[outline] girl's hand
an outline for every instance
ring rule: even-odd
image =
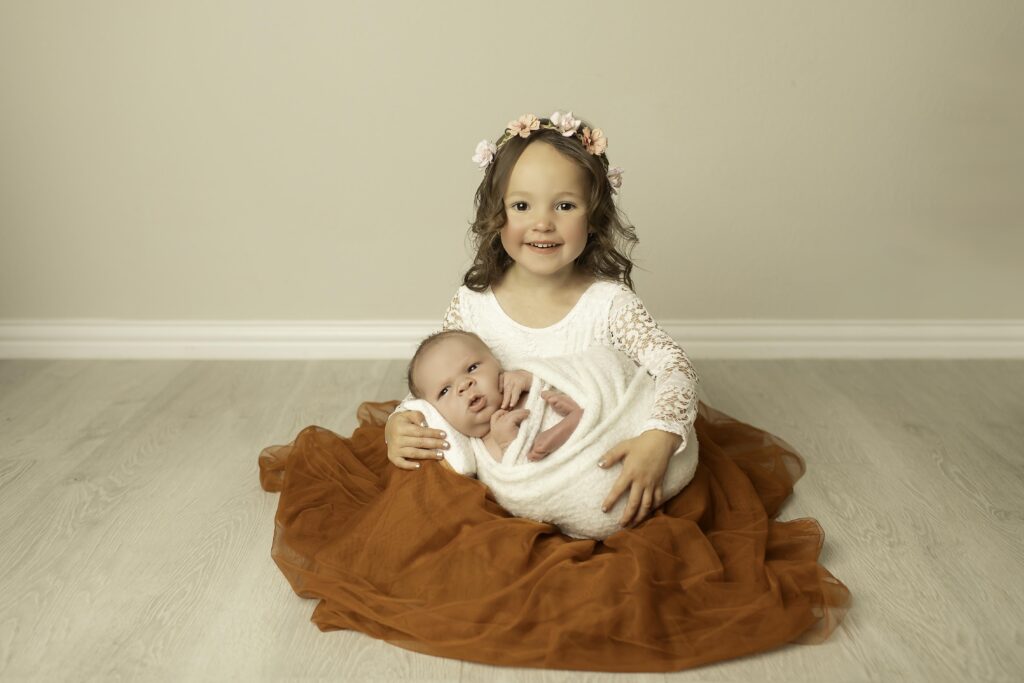
[[[425,418],[420,411],[403,411],[392,416],[388,421],[385,430],[385,438],[388,448],[387,456],[390,462],[401,469],[410,470],[419,468],[421,464],[413,461],[423,459],[442,459],[443,455],[440,449],[449,449],[449,443],[443,440],[447,435],[442,431],[426,427]]]
[[[499,391],[503,391],[503,397],[501,405],[501,409],[510,409],[518,404],[521,394],[528,391],[531,387],[533,375],[530,372],[520,370],[502,372],[499,376],[498,385]]]
[[[650,512],[663,504],[661,484],[671,456],[681,442],[682,436],[659,430],[649,430],[636,437],[621,442],[601,458],[599,466],[606,468],[619,461],[624,459],[622,471],[602,505],[602,510],[606,512],[629,490],[629,498],[620,523],[623,527],[634,526],[647,517]]]

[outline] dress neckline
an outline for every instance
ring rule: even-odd
[[[580,295],[577,300],[567,313],[558,321],[546,327],[529,327],[518,322],[509,316],[501,306],[494,293],[492,287],[488,287],[486,291],[487,298],[491,303],[496,313],[510,324],[520,329],[533,332],[550,331],[558,328],[565,324],[580,308],[583,301],[601,280],[596,278]]]

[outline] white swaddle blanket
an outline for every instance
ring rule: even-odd
[[[530,411],[513,442],[506,448],[501,463],[494,460],[480,439],[458,434],[426,400],[408,401],[405,406],[423,411],[430,426],[448,432],[450,447],[445,459],[461,474],[474,474],[489,487],[498,503],[514,515],[554,524],[569,537],[603,539],[620,529],[619,522],[628,500],[628,490],[606,514],[600,507],[620,473],[620,466],[605,469],[597,466],[598,459],[621,441],[634,437],[652,411],[655,395],[653,378],[622,353],[609,347],[595,346],[574,355],[524,360],[517,367],[532,373],[535,378],[523,407]],[[582,418],[567,442],[543,459],[532,463],[526,458],[538,434],[563,419],[540,396],[549,387],[567,393],[583,410]],[[673,453],[661,486],[664,500],[676,494],[692,479],[697,464],[698,446],[696,435],[691,425],[685,446]]]

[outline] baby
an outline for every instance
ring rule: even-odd
[[[504,452],[518,434],[520,424],[530,413],[521,407],[533,383],[533,375],[523,370],[503,370],[487,345],[474,333],[454,330],[433,334],[422,341],[409,364],[408,378],[409,392],[433,405],[453,428],[470,437],[480,438],[486,449],[496,461],[501,462]],[[563,392],[548,390],[540,395],[563,420],[538,434],[527,457],[532,461],[540,460],[565,443],[578,425],[583,412],[579,405]]]
[[[410,401],[427,418],[446,423],[452,445],[446,456],[447,465],[460,475],[473,476],[488,487],[496,502],[512,515],[555,525],[565,534],[577,538],[604,539],[621,529],[620,520],[628,501],[624,496],[607,511],[602,503],[621,474],[621,468],[597,467],[599,459],[613,447],[636,434],[648,420],[656,399],[654,380],[648,372],[619,350],[598,344],[568,356],[519,358],[516,370],[504,371],[486,343],[474,334],[449,330],[424,339],[410,363],[408,374],[410,392],[418,398]],[[698,444],[693,428],[670,459],[661,486],[664,500],[676,495],[694,476],[698,459]]]

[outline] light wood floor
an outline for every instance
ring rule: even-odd
[[[418,655],[352,632],[322,633],[309,621],[314,602],[296,597],[269,557],[277,495],[259,489],[256,460],[262,446],[289,441],[301,427],[315,423],[348,435],[359,402],[401,397],[404,363],[398,361],[272,362],[109,361],[0,361],[0,680],[268,680],[310,678],[437,681],[891,681],[1022,680],[1024,662],[1024,361],[817,361],[696,361],[707,404],[782,436],[804,454],[810,467],[780,517],[817,517],[827,532],[822,562],[851,589],[855,602],[844,623],[823,646],[795,646],[685,672],[642,676],[508,669]]]

